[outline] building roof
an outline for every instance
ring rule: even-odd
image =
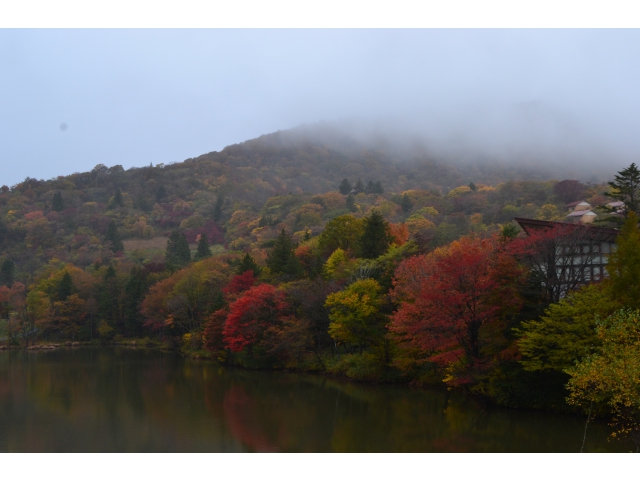
[[[614,202],[610,202],[606,204],[608,205],[606,206],[614,208],[617,207],[622,207],[625,205],[623,201],[618,201]]]
[[[582,200],[578,201],[577,201],[566,204],[565,207],[572,208],[570,207],[574,207],[582,203],[589,205],[586,201]]]
[[[568,217],[580,217],[586,215],[593,216],[597,216],[597,214],[591,210],[581,210],[577,211],[574,211],[565,216]]]
[[[615,241],[616,238],[620,231],[614,228],[595,226],[591,224],[573,223],[560,222],[530,219],[516,217],[514,219],[527,234],[536,230],[548,228],[553,228],[558,226],[562,226],[573,229],[585,229],[583,230],[594,234],[594,236],[608,241]]]

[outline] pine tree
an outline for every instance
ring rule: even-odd
[[[212,217],[214,221],[214,222],[219,223],[221,219],[222,215],[222,209],[224,202],[224,197],[222,194],[218,194],[214,208],[214,211]]]
[[[73,283],[72,278],[67,270],[63,276],[57,288],[57,298],[59,301],[63,301],[67,299],[71,295],[72,295],[75,289]]]
[[[122,191],[118,188],[113,198],[113,203],[118,206],[121,207],[123,206],[123,200],[121,192]]]
[[[105,236],[105,242],[111,242],[111,248],[113,252],[118,252],[124,250],[124,246],[114,220],[111,220],[108,226],[106,235]]]
[[[182,268],[189,264],[191,260],[191,256],[188,243],[184,234],[176,230],[170,234],[167,244],[165,255],[165,260],[168,270],[177,270]]]
[[[299,277],[304,273],[304,269],[301,264],[299,260],[293,252],[292,252],[282,270],[282,273],[295,277]]]
[[[384,190],[382,186],[381,181],[378,181],[374,184],[375,188],[375,189],[373,193],[382,194],[384,193]]]
[[[354,188],[357,193],[361,193],[364,192],[364,185],[361,179],[359,177],[354,187]]]
[[[166,197],[166,190],[164,186],[165,185],[160,185],[156,192],[156,202],[159,203]]]
[[[10,287],[13,285],[15,273],[15,264],[12,260],[8,259],[2,263],[2,265],[0,268],[0,285]]]
[[[339,186],[339,192],[344,195],[348,195],[351,191],[352,187],[348,179],[344,178],[346,179],[343,179]]]
[[[355,203],[355,199],[353,195],[349,194],[347,197],[346,202],[346,208],[350,211],[355,213],[358,209]]]
[[[640,203],[640,171],[636,166],[634,162],[629,167],[620,171],[614,177],[614,181],[607,184],[614,190],[606,195],[612,198],[625,203],[625,215],[630,211],[639,213]]]
[[[65,209],[64,203],[63,196],[62,198],[61,192],[58,192],[54,194],[52,201],[52,210],[58,212],[59,212]]]
[[[405,193],[402,197],[401,203],[400,205],[404,213],[407,213],[411,211],[413,207],[413,204],[410,199],[408,195]]]
[[[98,302],[98,315],[99,319],[105,322],[112,328],[117,328],[119,322],[120,302],[120,298],[116,272],[111,264],[106,271],[101,284],[99,284],[99,292],[97,296]]]
[[[293,266],[295,262],[290,259],[290,257],[295,257],[293,250],[294,250],[295,246],[291,238],[283,228],[275,242],[274,246],[266,260],[267,265],[273,274],[287,273],[291,270],[296,270]]]
[[[371,194],[375,193],[375,186],[373,182],[374,181],[369,180],[369,182],[368,182],[364,192],[366,194]]]
[[[476,192],[477,190],[477,186],[472,182],[470,182],[469,185],[468,185],[471,190],[471,191]]]
[[[212,256],[212,253],[209,244],[207,236],[205,233],[200,235],[200,239],[198,243],[197,250],[194,257],[194,261],[199,261]]]
[[[247,252],[238,266],[237,274],[241,275],[242,274],[249,270],[253,271],[255,279],[257,278],[262,270],[260,266],[256,263],[252,256]]]
[[[378,211],[374,210],[369,218],[365,218],[365,226],[363,234],[360,239],[360,257],[368,259],[375,259],[386,252],[391,242],[391,238],[389,226],[383,216]]]
[[[135,266],[131,269],[129,280],[125,286],[124,305],[124,311],[125,329],[129,335],[138,335],[142,324],[143,318],[139,310],[140,305],[147,291],[147,282],[144,270]]]

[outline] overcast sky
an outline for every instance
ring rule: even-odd
[[[0,184],[13,185],[26,177],[45,178],[92,169],[96,164],[134,166],[180,161],[264,134],[306,123],[354,118],[370,121],[385,121],[425,136],[434,148],[462,156],[494,156],[513,161],[535,161],[536,156],[586,162],[590,167],[618,169],[640,159],[640,31],[634,30],[456,30],[0,30]]]

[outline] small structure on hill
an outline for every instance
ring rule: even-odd
[[[592,206],[587,202],[583,200],[578,201],[574,202],[564,205],[568,208],[569,213],[565,217],[568,222],[588,224],[593,222],[597,218],[597,214],[592,210]]]

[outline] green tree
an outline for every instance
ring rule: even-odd
[[[366,279],[355,282],[342,291],[330,294],[325,302],[325,306],[330,309],[329,319],[330,317],[329,333],[336,341],[353,345],[362,348],[382,341],[385,331],[386,316],[380,313],[382,302],[380,285],[374,279]]]
[[[327,256],[339,248],[343,250],[355,253],[358,247],[358,242],[364,231],[364,220],[355,218],[354,216],[348,214],[339,216],[328,222],[318,239],[318,246],[323,255]]]
[[[638,218],[635,212],[630,212],[616,240],[617,246],[616,250],[609,255],[609,261],[607,269],[609,276],[609,283],[613,296],[617,299],[625,306],[631,308],[640,308],[640,231],[638,228]]]
[[[359,240],[360,254],[361,258],[374,259],[386,252],[392,240],[389,225],[380,213],[374,210],[370,216],[364,219],[365,223],[363,233]]]
[[[166,190],[164,186],[165,185],[160,185],[156,192],[156,202],[160,203],[166,196]]]
[[[125,286],[123,306],[124,320],[125,328],[128,335],[139,335],[144,318],[140,312],[140,306],[145,296],[148,289],[147,280],[143,269],[135,266],[131,270],[129,278]]]
[[[115,195],[111,198],[108,204],[108,209],[113,209],[117,207],[121,207],[124,205],[123,198],[122,194],[120,189],[118,188],[116,191]]]
[[[197,248],[194,258],[195,261],[199,261],[212,256],[212,253],[209,244],[207,236],[204,232],[200,237]]]
[[[517,237],[520,231],[520,230],[517,226],[512,223],[508,223],[502,226],[501,235],[504,239],[512,239]]]
[[[117,228],[115,221],[111,220],[108,226],[106,235],[105,236],[105,242],[110,242],[111,249],[113,252],[124,251],[124,246]]]
[[[596,352],[586,357],[576,365],[565,370],[571,377],[567,385],[569,396],[567,400],[570,404],[586,406],[595,404],[607,408],[613,416],[612,425],[615,429],[613,436],[630,436],[636,445],[636,450],[640,452],[640,311],[627,309],[619,311],[603,320],[597,320],[597,334],[603,345]]]
[[[339,192],[344,195],[348,195],[351,191],[352,190],[352,186],[347,178],[343,179],[339,186]]]
[[[122,191],[118,188],[113,198],[113,204],[116,206],[122,207],[123,205],[123,198],[121,192]]]
[[[98,318],[112,329],[117,329],[119,325],[120,315],[120,306],[121,302],[120,293],[116,272],[112,265],[109,265],[104,275],[103,280],[100,284],[97,296],[98,304]]]
[[[262,268],[258,265],[250,254],[246,253],[239,265],[236,273],[240,275],[250,270],[253,271],[254,277],[255,279],[260,275]]]
[[[0,285],[3,285],[9,287],[13,285],[15,274],[15,263],[9,259],[5,259],[0,268]]]
[[[358,193],[363,193],[365,189],[364,185],[361,179],[359,177],[354,187],[355,191]]]
[[[413,208],[413,204],[410,199],[408,195],[405,192],[402,197],[401,203],[400,205],[404,213],[406,213],[410,212]]]
[[[57,288],[57,299],[60,301],[65,301],[69,296],[73,294],[75,289],[73,284],[72,277],[67,270],[62,277],[60,282]]]
[[[294,253],[295,245],[290,235],[286,233],[285,229],[282,230],[275,242],[273,249],[269,252],[266,263],[272,273],[277,275],[282,273],[286,274],[295,275],[299,274],[301,267]]]
[[[165,253],[165,261],[168,269],[172,271],[183,268],[189,264],[191,260],[191,255],[188,243],[184,234],[176,230],[171,233],[167,242]]]
[[[621,307],[620,303],[611,298],[607,289],[601,284],[593,284],[570,293],[558,303],[550,305],[539,320],[525,321],[516,332],[520,337],[518,347],[522,355],[521,363],[526,371],[553,371],[562,372],[592,352],[599,342],[596,331],[596,317],[605,318]]]
[[[214,206],[214,209],[212,217],[214,221],[214,222],[219,223],[222,217],[222,208],[224,204],[224,196],[220,193],[219,193]]]
[[[53,197],[52,202],[52,210],[53,210],[57,212],[63,211],[65,207],[63,198],[61,194],[61,192],[56,192]]]
[[[640,171],[636,166],[633,162],[629,167],[620,171],[614,177],[614,181],[608,183],[613,190],[606,195],[616,200],[624,202],[625,206],[625,213],[632,211],[638,213],[640,206]]]

